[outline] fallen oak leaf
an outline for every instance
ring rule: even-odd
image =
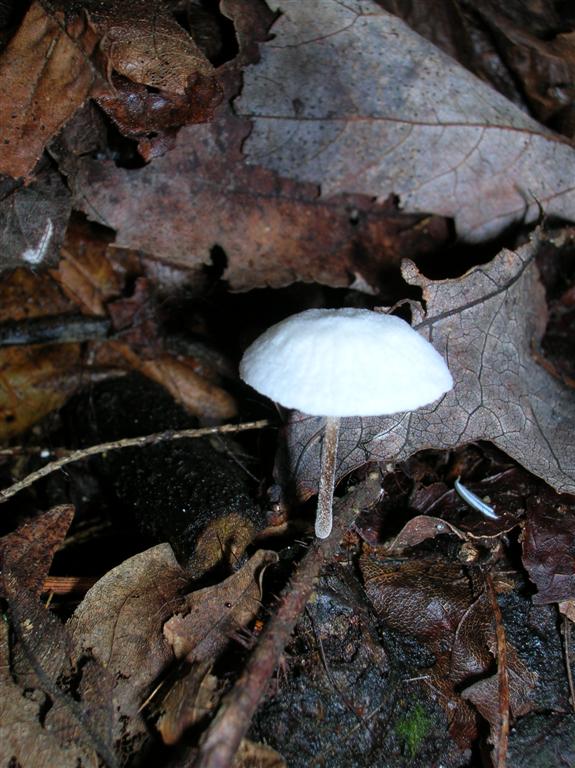
[[[343,418],[338,451],[338,478],[369,461],[399,461],[424,448],[452,448],[459,444],[481,440],[489,440],[529,471],[541,478],[559,492],[575,492],[575,448],[571,438],[575,425],[575,394],[534,361],[531,348],[537,347],[544,330],[546,315],[545,297],[534,259],[539,236],[535,236],[531,242],[514,252],[505,250],[489,264],[474,268],[460,279],[435,281],[423,277],[411,262],[403,266],[407,282],[421,287],[427,311],[426,318],[415,327],[431,342],[447,361],[454,379],[454,388],[434,406],[388,417]],[[278,459],[277,472],[285,488],[292,484],[299,498],[308,498],[317,488],[323,420],[292,411],[287,429],[286,453]]]
[[[473,242],[494,236],[516,220],[537,218],[539,202],[547,212],[570,219],[575,218],[575,193],[572,182],[575,172],[575,152],[570,143],[539,125],[522,111],[371,0],[321,0],[312,6],[295,0],[274,1],[269,7],[282,13],[272,27],[273,39],[261,45],[261,61],[245,70],[242,94],[235,104],[237,113],[252,120],[253,129],[243,148],[249,162],[270,168],[285,177],[320,184],[323,198],[342,193],[366,194],[381,200],[398,194],[403,210],[410,212],[429,212],[454,218],[459,235]]]
[[[356,277],[372,290],[381,281],[381,272],[407,255],[431,251],[449,237],[444,220],[399,215],[392,204],[382,206],[363,196],[320,199],[315,185],[293,183],[261,168],[247,166],[239,149],[249,130],[248,124],[222,111],[212,125],[191,125],[180,129],[174,149],[139,169],[118,168],[113,162],[82,158],[69,178],[76,206],[91,219],[117,231],[115,245],[139,250],[166,263],[193,271],[212,263],[212,249],[216,244],[225,251],[228,261],[222,276],[235,291],[267,286],[280,287],[301,279],[338,287],[350,285]]]

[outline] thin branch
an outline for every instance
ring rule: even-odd
[[[281,594],[278,609],[265,627],[255,650],[249,659],[243,672],[233,688],[224,698],[216,716],[202,737],[194,768],[229,768],[242,738],[248,730],[252,718],[279,662],[284,649],[313,591],[316,580],[325,564],[332,560],[338,550],[342,538],[361,510],[370,506],[376,502],[381,492],[380,473],[372,473],[367,479],[354,488],[334,505],[334,528],[329,538],[316,541],[302,559],[292,578]]]
[[[214,434],[235,433],[243,431],[265,428],[271,424],[268,420],[260,420],[239,424],[227,424],[218,426],[181,430],[172,430],[139,437],[122,439],[92,446],[74,451],[63,457],[51,462],[0,492],[0,504],[42,478],[62,468],[67,465],[95,455],[99,455],[112,450],[134,447],[143,447],[161,442],[189,438],[198,438]]]
[[[66,595],[70,594],[83,593],[87,592],[99,579],[95,577],[73,577],[49,576],[44,579],[42,590],[42,594]]]
[[[489,573],[484,573],[487,590],[495,620],[497,651],[497,666],[499,697],[499,725],[495,747],[495,762],[496,768],[505,768],[508,748],[509,730],[509,719],[510,701],[506,638],[501,611],[498,601],[492,577]]]

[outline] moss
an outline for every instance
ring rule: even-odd
[[[420,704],[416,704],[396,725],[395,730],[397,736],[404,744],[404,748],[412,760],[418,752],[422,743],[430,731],[432,723],[425,709]]]

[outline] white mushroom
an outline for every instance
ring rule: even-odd
[[[452,388],[453,381],[445,361],[432,345],[400,318],[363,309],[346,308],[342,309],[313,309],[291,316],[268,329],[246,350],[240,365],[240,375],[247,384],[283,406],[299,410],[307,414],[326,417],[326,425],[323,439],[315,531],[318,538],[328,538],[332,527],[332,506],[335,478],[339,423],[341,417],[387,415],[399,412],[415,410],[436,400]]]

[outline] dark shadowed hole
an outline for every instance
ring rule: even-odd
[[[175,11],[174,16],[180,25],[190,34],[194,41],[213,65],[217,67],[235,58],[239,50],[235,29],[232,21],[220,12],[218,0],[201,0],[194,3],[189,2],[180,4],[179,9]]]
[[[210,255],[211,265],[204,267],[204,272],[210,281],[214,281],[221,280],[228,265],[228,258],[226,252],[219,244],[215,244],[210,251]]]
[[[140,168],[146,165],[146,162],[138,152],[138,141],[123,136],[110,119],[106,115],[108,145],[111,157],[117,167],[132,169]]]
[[[423,255],[413,259],[417,266],[424,276],[434,280],[453,279],[461,276],[476,266],[488,263],[504,248],[514,249],[524,242],[524,225],[514,224],[496,238],[477,244],[466,243],[456,238],[454,230],[451,244],[441,251]]]

